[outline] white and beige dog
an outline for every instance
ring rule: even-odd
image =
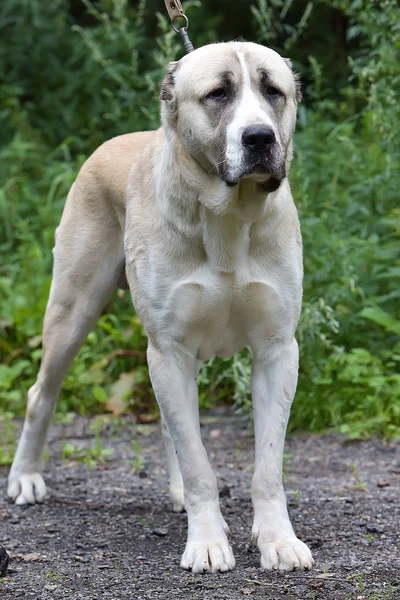
[[[228,356],[247,345],[253,352],[252,391],[256,439],[254,475],[251,490],[254,507],[253,535],[261,552],[261,565],[267,569],[311,568],[313,561],[309,548],[296,537],[289,519],[282,482],[282,463],[286,428],[297,382],[298,348],[294,335],[301,308],[302,288],[302,249],[298,217],[287,178],[300,91],[289,62],[270,49],[254,43],[210,44],[169,65],[161,89],[162,127],[157,131],[122,135],[104,144],[86,161],[70,191],[56,236],[53,278],[44,324],[42,365],[36,383],[29,391],[26,420],[9,478],[8,495],[18,504],[41,502],[47,492],[41,473],[45,439],[62,382],[71,362],[116,286],[128,282],[134,305],[148,336],[148,362],[152,384],[160,407],[169,465],[170,494],[174,510],[186,509],[188,517],[188,539],[180,565],[195,573],[231,570],[236,564],[227,537],[228,529],[220,511],[216,478],[211,468],[200,435],[196,375],[202,362],[213,355]]]

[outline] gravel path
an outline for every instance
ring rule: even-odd
[[[400,556],[399,551],[400,517],[400,443],[375,441],[345,443],[343,438],[332,436],[293,436],[287,440],[285,484],[291,517],[299,537],[311,547],[316,563],[314,571],[305,573],[263,573],[259,567],[259,555],[250,540],[252,513],[249,491],[253,465],[253,438],[243,419],[229,416],[208,416],[203,419],[203,437],[219,481],[222,511],[232,531],[232,544],[237,563],[235,571],[227,574],[195,576],[180,570],[179,563],[186,535],[186,516],[169,511],[164,456],[158,425],[144,425],[134,428],[130,421],[110,419],[93,421],[76,418],[71,424],[54,426],[51,432],[46,478],[50,492],[45,504],[26,508],[14,506],[5,499],[6,468],[0,468],[0,543],[8,550],[11,560],[8,574],[0,583],[0,599],[73,600],[135,600],[160,599],[164,600],[265,599],[367,600],[400,599]]]

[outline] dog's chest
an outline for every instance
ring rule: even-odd
[[[216,218],[207,214],[189,240],[185,235],[175,239],[171,234],[142,262],[138,260],[138,302],[134,301],[148,334],[157,338],[157,345],[168,351],[173,344],[178,344],[200,360],[205,360],[214,355],[229,356],[247,344],[255,351],[263,352],[263,344],[288,333],[292,336],[301,296],[301,276],[293,271],[292,265],[296,263],[295,259],[281,261],[268,247],[275,245],[269,230],[256,237],[250,225],[230,215]]]
[[[205,269],[199,269],[188,278],[176,284],[171,292],[164,314],[165,331],[176,341],[180,343],[200,360],[205,360],[214,355],[230,356],[245,345],[255,346],[257,339],[265,341],[276,335],[284,321],[284,304],[274,284],[266,280],[252,280],[249,272],[246,280],[244,274],[215,272]]]
[[[230,227],[223,230],[208,227],[204,242],[207,260],[173,283],[163,308],[164,330],[168,337],[180,343],[200,360],[205,360],[214,355],[229,356],[246,345],[255,347],[259,339],[264,341],[276,335],[284,321],[285,304],[273,266],[267,259],[261,265],[259,260],[249,256],[249,228],[241,227],[235,231],[233,222]]]

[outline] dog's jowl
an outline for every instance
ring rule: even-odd
[[[310,568],[313,562],[309,548],[296,537],[289,519],[282,482],[282,462],[286,427],[297,381],[298,349],[294,335],[301,307],[302,285],[302,249],[298,218],[287,178],[292,152],[291,147],[300,92],[289,62],[270,49],[254,44],[237,42],[205,46],[169,65],[161,87],[161,129],[119,136],[104,144],[86,161],[69,193],[56,237],[52,286],[44,321],[42,365],[35,385],[29,390],[26,420],[9,478],[8,495],[18,504],[41,502],[47,492],[42,475],[42,457],[46,436],[62,381],[73,359],[125,271],[134,305],[148,336],[148,362],[152,384],[160,407],[170,475],[170,495],[174,511],[187,510],[189,535],[180,565],[195,573],[231,570],[236,563],[227,536],[228,528],[220,511],[216,478],[210,466],[200,435],[196,375],[202,363],[213,355],[228,356],[247,345],[253,353],[252,391],[255,427],[255,468],[251,491],[254,508],[253,536],[261,552],[261,565],[267,569]]]

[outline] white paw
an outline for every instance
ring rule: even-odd
[[[295,537],[277,539],[273,541],[263,541],[259,536],[258,545],[261,555],[261,567],[267,570],[275,570],[286,571],[311,569],[314,562],[310,551],[306,544]]]
[[[184,491],[182,487],[176,488],[174,488],[170,487],[170,491],[169,491],[171,503],[172,503],[172,510],[177,513],[183,512],[184,508]]]
[[[46,486],[41,474],[37,472],[33,473],[27,474],[21,474],[15,477],[10,474],[7,493],[10,498],[18,505],[33,504],[42,502],[46,495]]]
[[[181,567],[185,569],[191,570],[193,574],[202,573],[208,573],[225,572],[233,569],[235,565],[235,561],[231,547],[225,535],[222,535],[207,542],[198,542],[188,540],[185,551],[181,560]]]

